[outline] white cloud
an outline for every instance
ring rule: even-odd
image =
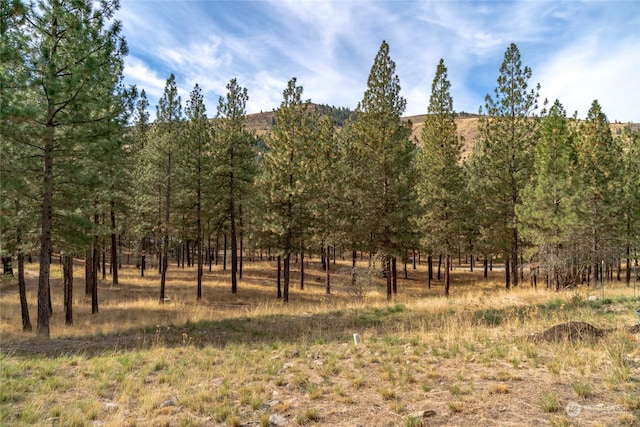
[[[566,47],[553,55],[548,62],[542,65],[537,75],[542,86],[541,99],[547,98],[551,102],[558,98],[570,116],[577,110],[579,118],[585,118],[593,100],[597,99],[610,121],[618,120],[623,122],[640,120],[640,53],[637,42],[632,39],[603,44],[594,36],[588,40]]]
[[[162,95],[166,81],[164,78],[160,78],[155,71],[151,69],[143,62],[139,59],[133,56],[126,57],[124,62],[125,74],[129,83],[137,85],[139,90],[144,89],[149,98],[158,98]]]
[[[188,94],[197,82],[202,88],[210,115],[214,115],[218,96],[225,94],[228,81],[234,77],[249,91],[248,112],[268,111],[279,106],[288,79],[295,76],[305,90],[304,96],[314,101],[353,108],[362,97],[371,65],[382,40],[386,38],[401,82],[402,92],[408,103],[406,114],[423,114],[426,110],[433,77],[439,59],[443,57],[448,68],[455,110],[475,112],[494,87],[503,54],[512,41],[519,45],[524,64],[534,68],[533,84],[541,82],[545,97],[559,97],[569,112],[575,109],[585,112],[593,99],[598,98],[611,119],[640,121],[638,78],[638,32],[632,30],[638,19],[629,3],[619,3],[615,8],[601,2],[586,3],[535,1],[486,2],[438,1],[273,1],[200,1],[194,2],[124,1],[117,17],[122,20],[132,56],[126,60],[125,80],[160,96],[168,73],[175,73],[181,94]],[[596,34],[598,43],[583,44],[589,34]],[[632,112],[623,116],[618,109]]]

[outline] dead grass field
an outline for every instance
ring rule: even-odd
[[[443,298],[440,282],[426,290],[425,265],[409,270],[408,281],[399,270],[399,294],[391,304],[386,302],[383,280],[377,277],[361,303],[348,292],[347,262],[336,265],[332,294],[326,296],[322,273],[316,259],[306,266],[305,290],[299,290],[298,265],[294,265],[288,306],[276,300],[274,262],[246,263],[238,294],[231,295],[228,274],[219,266],[206,273],[202,301],[196,303],[195,270],[170,267],[166,305],[158,304],[159,277],[150,269],[143,281],[134,267],[121,270],[119,287],[100,282],[100,314],[90,315],[90,301],[85,299],[82,269],[76,268],[74,326],[64,327],[60,269],[52,270],[53,317],[51,321],[52,340],[43,341],[21,331],[19,302],[14,282],[3,282],[0,291],[0,425],[113,426],[243,426],[292,425],[361,426],[536,426],[540,425],[575,426],[640,425],[640,336],[626,329],[637,321],[635,311],[640,305],[633,288],[617,282],[607,283],[603,300],[600,289],[586,288],[560,293],[525,286],[505,292],[502,287],[502,272],[495,270],[485,282],[480,271],[454,270],[450,299]],[[599,338],[551,342],[530,340],[530,335],[567,321],[582,321],[610,332]],[[36,320],[35,265],[31,265],[28,296],[33,324]],[[589,295],[599,295],[599,301],[586,301]],[[354,345],[353,333],[359,334],[360,342]]]

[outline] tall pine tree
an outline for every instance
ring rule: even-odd
[[[28,143],[41,161],[41,175],[37,177],[40,203],[40,251],[39,255],[40,267],[38,289],[38,334],[49,338],[50,294],[49,286],[50,260],[54,239],[61,237],[63,218],[72,211],[68,207],[82,207],[87,211],[93,201],[80,201],[77,194],[73,199],[60,201],[58,191],[67,178],[77,177],[83,188],[92,181],[89,176],[100,163],[109,162],[109,154],[103,158],[96,155],[86,157],[81,154],[98,153],[114,146],[107,143],[104,149],[102,144],[114,137],[114,132],[121,132],[120,123],[115,119],[122,114],[124,107],[121,83],[124,56],[127,50],[121,34],[121,23],[111,18],[119,7],[118,1],[96,3],[85,1],[49,0],[30,5],[26,12],[28,18],[21,22],[20,31],[28,41],[21,52],[28,75],[23,96],[33,101],[31,113],[20,118],[31,123]]]
[[[29,132],[31,125],[27,118],[31,118],[35,108],[31,103],[27,84],[29,76],[27,65],[23,55],[27,47],[27,37],[21,30],[25,23],[26,9],[23,3],[18,0],[0,0],[0,154],[0,238],[1,242],[0,255],[4,263],[9,263],[17,254],[18,268],[18,283],[20,299],[23,331],[31,331],[32,327],[27,303],[24,261],[24,253],[32,249],[37,222],[32,219],[37,216],[36,181],[31,171],[37,170],[38,166],[34,160],[39,153],[30,143]]]
[[[449,278],[450,262],[454,247],[462,229],[464,193],[464,175],[460,163],[462,143],[458,136],[452,97],[450,93],[450,83],[447,77],[447,69],[442,58],[438,64],[432,87],[432,91],[422,134],[422,146],[418,153],[417,165],[420,176],[417,187],[421,205],[420,228],[428,238],[445,257],[445,295],[449,294],[450,279]]]
[[[238,240],[242,240],[242,231],[238,232],[242,221],[242,204],[248,198],[256,172],[256,158],[254,148],[255,137],[244,129],[244,125],[246,117],[246,104],[248,100],[248,93],[246,88],[242,88],[234,77],[226,87],[228,92],[225,98],[220,98],[215,122],[215,178],[218,183],[219,192],[218,197],[223,215],[229,225],[231,245],[231,287],[232,293],[237,293],[238,269],[239,265],[238,254]]]
[[[576,143],[579,172],[579,179],[582,187],[580,196],[582,201],[580,212],[581,236],[586,247],[586,265],[590,266],[589,273],[593,273],[596,280],[600,278],[602,261],[611,262],[616,258],[619,247],[618,221],[621,213],[620,190],[622,163],[622,153],[612,136],[609,122],[600,105],[596,99],[592,104],[585,121],[580,124]]]
[[[533,90],[528,89],[532,72],[530,68],[522,65],[519,49],[512,43],[505,53],[493,97],[487,93],[484,109],[479,112],[486,114],[479,120],[479,137],[474,146],[473,171],[483,200],[477,202],[483,206],[483,226],[485,235],[491,235],[495,250],[505,255],[506,287],[517,286],[519,279],[518,260],[521,250],[516,206],[520,203],[520,193],[529,180],[532,172],[534,148],[536,143],[538,121],[534,116],[537,106],[539,85]]]
[[[573,248],[577,234],[578,184],[576,174],[577,157],[574,142],[574,133],[571,129],[562,105],[556,100],[550,110],[541,120],[539,141],[535,151],[534,170],[531,181],[526,185],[521,194],[521,204],[515,208],[520,219],[519,225],[524,239],[530,241],[533,246],[532,254],[534,263],[539,265],[541,270],[553,283],[557,290],[573,281],[575,253]]]
[[[156,120],[151,139],[145,148],[147,157],[152,163],[151,174],[150,178],[155,186],[159,198],[158,203],[158,222],[161,230],[160,257],[160,268],[161,276],[159,301],[164,304],[170,240],[172,213],[172,199],[175,189],[173,185],[177,171],[176,164],[178,160],[178,151],[180,146],[183,120],[182,113],[181,100],[177,90],[175,77],[172,73],[166,83],[164,92],[157,106]]]
[[[316,141],[317,121],[315,114],[309,109],[310,101],[302,101],[303,87],[296,85],[296,79],[292,77],[283,93],[283,100],[275,115],[276,122],[266,142],[267,147],[262,164],[262,175],[257,185],[264,194],[263,234],[269,242],[274,244],[283,260],[283,301],[288,303],[289,293],[291,255],[299,252],[301,243],[306,235],[310,221],[310,166],[314,160],[311,155],[313,145]]]
[[[619,146],[622,147],[623,159],[622,188],[622,218],[624,222],[624,227],[622,242],[624,246],[624,255],[626,259],[626,282],[628,286],[631,281],[632,262],[635,253],[635,262],[637,263],[637,253],[640,248],[640,184],[640,141],[640,130],[633,130],[626,128],[624,134],[619,137]]]
[[[197,285],[196,294],[199,301],[202,297],[203,257],[203,224],[205,201],[211,197],[211,193],[215,184],[211,182],[213,157],[212,134],[206,114],[206,109],[202,92],[198,84],[196,84],[190,95],[185,111],[187,123],[185,125],[183,142],[180,152],[179,174],[181,181],[184,208],[190,213],[189,218],[195,217],[196,228],[195,233],[197,276]]]
[[[409,139],[411,131],[411,122],[402,122],[401,117],[406,107],[406,100],[400,96],[400,86],[399,79],[395,72],[395,64],[389,55],[389,45],[383,41],[372,66],[363,100],[357,105],[355,121],[349,127],[350,137],[354,139],[350,151],[357,159],[353,163],[357,167],[359,178],[351,184],[357,187],[359,216],[370,233],[369,249],[378,253],[386,260],[387,296],[390,300],[394,289],[393,264],[397,256],[401,256],[406,249],[414,246],[415,231],[410,221],[416,210],[415,178],[415,146]]]

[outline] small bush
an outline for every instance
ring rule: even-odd
[[[397,398],[397,396],[394,390],[390,389],[382,389],[380,392],[381,395],[384,400],[392,400]]]
[[[553,413],[559,411],[560,404],[557,396],[553,392],[549,391],[543,394],[539,399],[539,404],[541,408],[544,412]]]
[[[451,412],[454,413],[460,413],[463,411],[464,407],[464,403],[460,401],[457,401],[453,402],[449,402],[448,406]]]
[[[580,381],[573,383],[573,388],[576,393],[581,397],[586,399],[587,398],[591,397],[593,394],[593,390],[591,384],[584,382]]]

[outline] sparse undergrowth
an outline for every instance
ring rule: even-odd
[[[265,298],[272,289],[261,285],[263,271],[247,269],[240,295],[231,296],[224,282],[211,281],[204,290],[210,299],[198,304],[190,301],[192,271],[178,271],[170,285],[172,302],[161,306],[155,301],[156,281],[136,279],[134,270],[125,273],[118,291],[103,284],[101,313],[94,318],[87,314],[79,297],[76,327],[64,328],[52,323],[57,334],[49,343],[15,331],[20,319],[17,295],[2,296],[2,354],[0,358],[0,425],[86,425],[267,426],[271,417],[279,416],[290,425],[390,425],[634,425],[640,422],[640,336],[626,332],[623,326],[633,324],[638,299],[629,288],[612,283],[606,301],[588,302],[585,291],[558,294],[541,289],[520,288],[505,293],[497,283],[466,282],[460,270],[452,298],[441,298],[438,288],[428,292],[418,279],[400,282],[400,294],[392,304],[384,303],[384,290],[372,289],[365,303],[352,303],[347,293],[324,296],[322,284],[314,279],[323,273],[311,269],[305,291],[297,291],[288,307]],[[562,322],[583,321],[613,332],[596,338],[535,342],[528,337]],[[54,314],[60,316],[61,298],[54,286]],[[353,333],[359,333],[359,344],[354,344]]]

